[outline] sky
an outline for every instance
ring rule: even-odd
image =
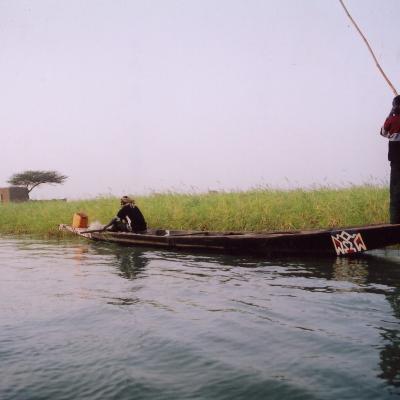
[[[387,184],[389,175],[386,139],[379,136],[379,129],[390,110],[393,93],[378,71],[365,45],[337,0],[0,0],[0,116],[1,152],[0,187],[8,186],[7,181],[13,174],[27,170],[55,170],[69,177],[63,185],[37,187],[30,198],[89,198],[112,195],[138,195],[166,191],[195,192],[213,190],[244,190],[261,187],[285,188],[324,186],[343,186],[368,183]],[[345,0],[346,6],[366,36],[393,85],[400,91],[400,47],[398,22],[400,0]]]

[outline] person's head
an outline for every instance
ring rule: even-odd
[[[121,205],[132,204],[134,204],[134,200],[128,196],[125,196],[121,197],[120,201]]]
[[[392,104],[392,113],[395,114],[400,114],[400,95],[398,95],[393,99]]]

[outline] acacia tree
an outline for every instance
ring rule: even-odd
[[[11,185],[22,186],[26,187],[29,193],[36,187],[42,184],[62,184],[68,177],[60,174],[55,171],[38,171],[28,170],[23,172],[15,174],[11,177],[8,181]]]

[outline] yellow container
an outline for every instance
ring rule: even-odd
[[[88,217],[86,214],[82,213],[75,213],[73,216],[72,227],[75,228],[87,228],[88,226]]]

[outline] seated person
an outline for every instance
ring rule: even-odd
[[[114,232],[124,232],[145,233],[147,229],[147,225],[143,215],[132,199],[127,196],[123,196],[121,199],[121,207],[117,214],[117,216],[111,220],[109,224],[104,227],[104,230],[108,229]]]

